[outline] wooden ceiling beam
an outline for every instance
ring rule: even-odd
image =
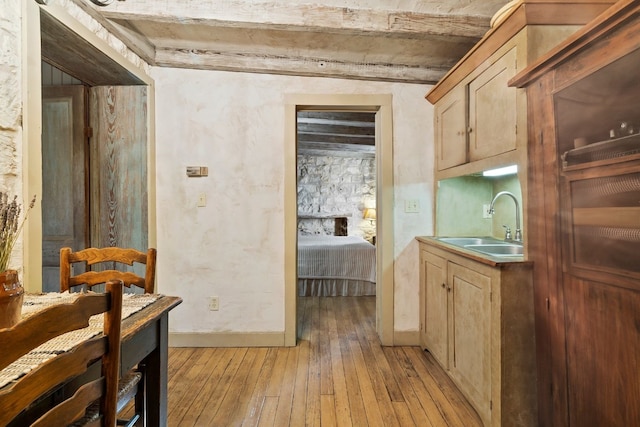
[[[467,37],[477,39],[483,36],[489,28],[490,16],[475,16],[450,14],[422,13],[410,11],[361,9],[305,4],[298,5],[275,2],[263,2],[232,0],[204,0],[196,2],[189,0],[174,0],[170,1],[136,1],[116,2],[99,12],[108,19],[133,21],[146,20],[162,23],[194,24],[262,29],[275,29],[362,34],[383,33],[390,37],[395,34],[404,36],[411,35],[418,37],[435,35]]]
[[[347,156],[351,156],[355,155],[359,157],[364,157],[362,155],[375,156],[375,146],[367,145],[344,144],[334,143],[316,143],[298,142],[298,154],[315,155]]]
[[[367,112],[335,112],[313,111],[300,111],[297,113],[298,121],[303,121],[306,119],[317,119],[321,120],[344,121],[354,122],[369,123],[374,126],[375,124],[375,113]]]
[[[366,127],[354,125],[333,124],[327,123],[328,124],[310,123],[302,123],[298,122],[298,132],[310,134],[334,134],[348,136],[371,136],[375,135],[375,127],[366,126]]]
[[[444,66],[406,66],[391,64],[362,63],[298,57],[288,57],[247,54],[238,54],[210,50],[192,49],[157,49],[155,65],[168,67],[273,74],[315,77],[331,77],[349,79],[398,82],[421,84],[435,84],[451,68]]]
[[[375,136],[342,135],[328,134],[311,134],[302,132],[298,132],[298,142],[313,143],[351,144],[356,145],[375,145]]]

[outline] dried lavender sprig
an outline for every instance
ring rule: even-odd
[[[35,204],[36,198],[35,194],[21,221],[20,220],[21,207],[17,201],[17,195],[10,203],[7,194],[0,192],[0,272],[7,269],[12,250],[26,220],[28,212]]]

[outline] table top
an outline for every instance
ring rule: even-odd
[[[79,343],[103,332],[103,314],[92,316],[89,327],[79,330],[70,332],[54,339],[33,350],[2,370],[0,372],[0,388],[28,372],[58,354],[69,350]],[[122,316],[123,320],[122,335],[123,342],[133,336],[142,328],[182,302],[181,298],[154,294],[124,294]],[[73,302],[80,294],[64,292],[65,293],[25,294],[23,305],[22,319],[26,318],[35,313],[52,305]]]

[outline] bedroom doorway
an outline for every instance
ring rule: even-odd
[[[285,293],[285,345],[295,345],[297,340],[298,264],[298,245],[299,219],[308,224],[299,224],[303,233],[314,234],[359,236],[362,242],[372,247],[375,258],[375,284],[371,284],[376,301],[376,329],[383,345],[393,345],[393,245],[392,212],[393,188],[391,128],[391,95],[290,95],[287,104],[286,125],[285,230]],[[342,193],[329,195],[340,186],[341,180],[331,174],[341,170],[363,168],[361,181],[373,180],[370,184],[374,189],[342,189]],[[302,186],[309,185],[310,191],[300,193],[298,186],[298,159],[303,158],[301,168]],[[323,168],[328,177],[314,176],[313,168]],[[325,188],[319,189],[316,184],[307,181],[314,179],[326,181]],[[320,158],[320,165],[314,163],[304,156]],[[376,220],[364,215],[372,213],[375,208]],[[351,204],[346,200],[348,196],[358,200]]]
[[[297,112],[297,193],[298,261],[298,297],[308,297],[375,296],[376,222],[376,167],[375,144],[375,113],[354,111],[316,111],[302,110]]]

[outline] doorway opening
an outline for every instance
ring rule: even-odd
[[[29,96],[25,107],[24,128],[24,154],[26,174],[23,181],[24,194],[43,195],[42,209],[33,211],[25,228],[24,280],[27,291],[59,290],[58,267],[60,246],[70,246],[74,250],[82,249],[85,245],[104,246],[146,247],[155,245],[155,194],[152,131],[153,101],[153,80],[62,8],[43,8],[33,1],[25,5],[27,29],[23,53],[28,64],[40,64],[25,68],[27,85],[35,96]]]
[[[374,121],[375,194],[373,200],[363,201],[359,208],[360,213],[352,214],[351,229],[353,233],[361,221],[371,221],[364,218],[364,209],[376,207],[375,232],[375,261],[376,329],[383,345],[393,345],[393,187],[391,95],[289,95],[287,99],[286,124],[285,175],[285,345],[291,346],[296,344],[297,332],[298,262],[298,172],[297,168],[298,148],[307,145],[303,139],[298,137],[298,116],[309,116],[306,112],[363,113],[371,115]],[[368,235],[373,240],[374,233]],[[356,220],[355,216],[362,216]]]
[[[115,85],[91,86],[43,61],[42,69],[42,291],[47,292],[59,292],[60,251],[64,246],[76,251],[90,247],[131,247],[143,252],[148,248],[147,207],[146,196],[147,190],[146,121],[147,87],[141,85],[133,86]],[[116,267],[144,275],[144,265],[129,266],[125,264]]]
[[[298,339],[302,339],[305,319],[313,314],[305,311],[310,299],[315,299],[323,305],[326,298],[347,297],[343,302],[348,305],[357,304],[356,298],[375,299],[376,291],[376,168],[375,145],[375,112],[318,111],[297,111],[297,159],[298,297]]]

